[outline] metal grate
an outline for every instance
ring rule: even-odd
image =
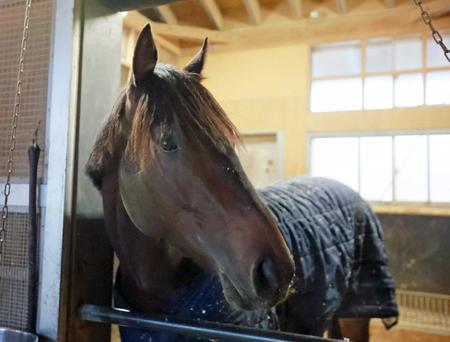
[[[30,27],[24,69],[22,88],[21,108],[17,134],[17,142],[14,156],[15,160],[15,166],[13,182],[19,182],[23,183],[23,179],[28,177],[28,161],[27,150],[31,142],[38,120],[41,124],[39,140],[40,146],[44,144],[48,86],[48,70],[52,24],[53,6],[53,0],[34,0],[31,10]],[[19,329],[25,329],[27,324],[28,286],[28,243],[27,239],[28,219],[28,214],[20,213],[10,213],[7,225],[7,234],[4,248],[4,257],[0,266],[0,326],[9,327]],[[0,0],[0,183],[5,175],[5,171],[14,101],[18,63],[22,34],[25,6],[25,0]],[[43,159],[41,157],[38,176],[42,179]],[[14,184],[11,191],[14,192]]]
[[[400,308],[400,323],[403,325],[422,330],[428,330],[450,335],[450,295],[438,294],[401,290],[397,290],[396,295]]]
[[[4,247],[4,258],[0,267],[0,326],[4,326],[19,329],[25,329],[27,320],[27,304],[28,300],[27,295],[28,273],[27,275],[28,265],[28,243],[27,239],[28,221],[28,214],[20,213],[10,213],[8,220],[7,242]]]
[[[28,164],[26,151],[31,142],[34,130],[39,120],[41,121],[41,128],[45,127],[45,120],[47,103],[48,71],[52,15],[52,0],[34,0],[31,11],[30,28],[24,70],[22,101],[17,138],[17,145],[15,155],[15,177],[24,177],[28,175]],[[5,176],[5,169],[7,154],[7,146],[10,134],[11,118],[13,107],[19,54],[22,35],[24,9],[25,0],[0,0],[0,125],[0,177]],[[39,144],[44,145],[44,129],[40,129]],[[39,177],[42,177],[43,158],[40,159]]]

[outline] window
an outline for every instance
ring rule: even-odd
[[[378,201],[450,203],[450,160],[444,157],[450,150],[450,134],[420,134],[416,135],[396,135],[345,137],[318,137],[312,139],[310,150],[310,175],[332,178],[342,182],[357,191],[367,200]]]
[[[350,138],[332,138],[314,139],[312,145],[312,155],[313,157],[311,165],[312,174],[318,176],[337,179],[356,190],[358,189],[358,138],[348,137]]]
[[[392,138],[383,136],[379,137],[363,137],[359,138],[360,154],[359,153],[360,161],[360,192],[363,197],[368,199],[380,201],[392,201],[393,195],[392,176],[393,172],[392,145]]]
[[[410,36],[406,37],[369,39],[364,41],[352,41],[320,45],[313,48],[312,55],[310,108],[311,112],[329,112],[358,110],[387,109],[395,107],[411,107],[425,105],[435,105],[450,104],[450,66],[439,46],[431,39],[426,39],[421,36]],[[450,31],[442,33],[444,41],[450,41]]]

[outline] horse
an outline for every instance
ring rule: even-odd
[[[157,63],[157,52],[150,25],[146,25],[138,37],[134,53],[130,83],[121,93],[95,143],[86,166],[87,173],[101,193],[107,234],[120,263],[116,278],[114,300],[115,306],[145,313],[171,314],[190,319],[203,319],[268,329],[277,329],[320,336],[333,325],[336,332],[362,341],[368,339],[368,324],[370,317],[396,317],[398,313],[394,295],[395,287],[388,269],[381,228],[369,206],[352,190],[339,183],[323,179],[295,178],[258,191],[251,185],[237,157],[236,148],[240,143],[239,133],[215,99],[201,83],[208,45],[207,38],[200,50],[182,71],[172,66]],[[123,327],[120,331],[123,341],[179,341],[184,339],[180,336]]]

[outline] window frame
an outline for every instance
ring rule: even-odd
[[[350,112],[388,110],[393,110],[405,108],[411,108],[435,106],[450,106],[450,104],[426,104],[427,74],[431,72],[442,71],[450,71],[450,65],[444,66],[431,67],[427,66],[427,46],[429,38],[429,34],[423,33],[412,33],[405,35],[395,35],[379,37],[371,37],[358,40],[353,39],[340,41],[317,44],[316,47],[341,43],[347,43],[358,41],[361,52],[361,72],[352,74],[338,74],[314,77],[313,74],[313,55],[315,46],[311,46],[310,55],[309,89],[308,104],[308,111],[313,114],[324,114]],[[422,67],[405,70],[395,70],[395,47],[392,55],[393,63],[393,69],[390,71],[366,72],[366,53],[367,41],[375,39],[390,39],[393,41],[408,38],[420,38],[422,55]],[[311,111],[311,95],[312,85],[314,81],[327,80],[346,79],[348,78],[360,78],[362,83],[362,90],[361,109],[340,110],[326,111]],[[391,108],[365,108],[365,78],[373,76],[392,76],[393,80],[392,91],[392,99],[393,103]],[[396,106],[395,101],[395,82],[397,77],[401,75],[412,74],[417,74],[421,74],[423,78],[422,85],[423,83],[423,103],[419,105],[409,106]],[[440,34],[450,34],[450,29],[444,30]]]
[[[317,132],[307,134],[307,175],[311,177],[312,167],[312,155],[311,151],[313,139],[320,138],[350,138],[348,137],[358,138],[358,154],[357,158],[358,168],[358,188],[357,192],[359,193],[361,188],[361,179],[360,175],[361,171],[360,144],[360,138],[373,137],[387,137],[391,138],[392,144],[392,166],[393,170],[392,177],[392,201],[380,201],[366,200],[383,211],[387,207],[397,207],[416,208],[420,207],[437,208],[445,208],[446,214],[450,214],[450,202],[442,202],[430,201],[430,135],[450,135],[450,129],[444,130],[410,130],[390,131],[338,132],[327,132],[325,133]],[[427,201],[423,202],[411,201],[399,201],[395,199],[395,187],[396,183],[395,176],[395,145],[394,141],[396,136],[407,136],[410,135],[426,135],[427,165],[427,179],[426,183],[427,189]]]

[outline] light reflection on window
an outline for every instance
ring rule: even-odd
[[[418,135],[399,135],[348,137],[317,137],[312,139],[310,151],[310,175],[326,177],[340,181],[358,191],[365,199],[380,202],[392,201],[401,202],[441,202],[450,203],[450,159],[444,157],[450,150],[450,134],[422,134]]]

